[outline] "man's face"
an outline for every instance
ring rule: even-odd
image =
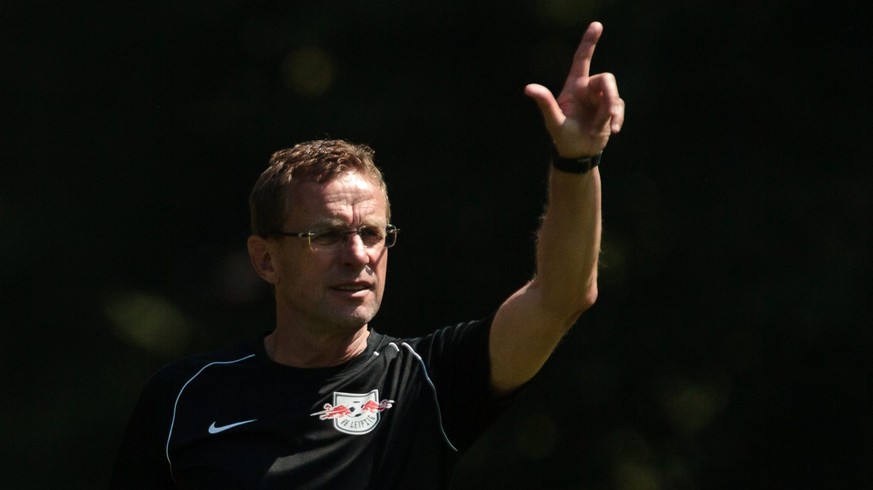
[[[352,332],[367,324],[375,315],[379,308],[384,290],[387,265],[387,249],[379,246],[368,248],[357,234],[349,234],[343,243],[332,249],[310,249],[308,239],[290,237],[273,239],[276,299],[279,318],[305,328],[316,329],[327,334]],[[285,223],[284,231],[295,232],[330,229],[355,230],[365,226],[384,229],[387,224],[387,202],[382,190],[361,174],[354,172],[344,174],[326,183],[301,182],[295,184],[291,192],[290,213]]]

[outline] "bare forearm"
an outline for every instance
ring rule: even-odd
[[[541,299],[546,309],[553,312],[571,324],[579,315],[593,303],[597,295],[597,273],[601,234],[601,184],[599,172],[597,168],[581,175],[563,172],[553,169],[549,178],[549,192],[547,208],[539,232],[537,246],[537,272],[532,286],[540,291]]]
[[[597,295],[597,269],[601,230],[600,187],[600,175],[596,168],[583,175],[564,173],[553,169],[549,179],[549,199],[539,232],[537,247],[537,271],[534,279],[510,297],[500,308],[492,326],[491,349],[494,388],[500,392],[508,392],[530,379],[542,366],[560,339],[575,322],[583,311],[592,305]]]

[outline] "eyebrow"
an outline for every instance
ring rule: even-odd
[[[363,227],[388,227],[388,222],[382,222],[362,221],[360,225],[350,225],[343,220],[337,219],[324,219],[316,222],[309,227],[310,229],[323,228],[332,228],[355,229]]]

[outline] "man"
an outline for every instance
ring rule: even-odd
[[[509,297],[491,318],[448,327],[421,338],[398,339],[379,334],[368,327],[383,297],[389,250],[400,232],[391,223],[387,191],[369,148],[340,141],[312,141],[275,153],[251,194],[253,233],[247,244],[254,269],[275,290],[277,327],[266,337],[239,347],[180,361],[161,370],[146,386],[124,439],[111,486],[119,488],[446,488],[453,464],[513,395],[540,370],[562,336],[595,300],[600,234],[600,179],[596,163],[611,134],[620,131],[625,108],[612,74],[589,75],[590,62],[603,26],[593,22],[586,31],[564,87],[556,100],[545,87],[530,84],[524,91],[538,103],[556,151],[549,180],[548,206],[539,231],[535,278]]]

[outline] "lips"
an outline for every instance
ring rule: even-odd
[[[355,293],[363,291],[368,291],[372,289],[373,285],[368,282],[354,282],[350,283],[344,283],[332,286],[331,289],[341,292],[348,293]]]

